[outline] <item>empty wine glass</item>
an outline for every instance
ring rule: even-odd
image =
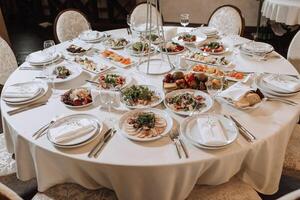
[[[101,91],[100,94],[100,101],[102,105],[104,105],[107,109],[110,114],[112,110],[112,107],[115,103],[117,100],[117,93],[112,91]],[[114,120],[114,119],[110,117],[109,116],[108,121],[113,124]]]
[[[186,27],[189,23],[189,14],[188,14],[184,13],[186,14],[180,14],[180,22],[182,26]]]
[[[43,42],[45,43],[43,45],[44,49],[44,52],[51,58],[53,58],[54,54],[55,56],[56,51],[55,46],[55,42],[52,40],[47,40]]]
[[[224,82],[224,78],[219,76],[209,76],[207,82],[205,83],[207,90],[207,91],[213,99],[215,98],[217,94],[223,90]]]
[[[51,84],[52,88],[52,93],[53,97],[57,97],[58,95],[58,94],[55,88],[55,84],[54,81],[56,77],[56,73],[55,75],[54,70],[52,67],[44,67],[43,72],[43,74],[46,78]]]
[[[131,15],[129,13],[127,16],[127,23],[130,28],[131,26]]]

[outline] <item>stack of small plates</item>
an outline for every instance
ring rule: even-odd
[[[55,146],[62,148],[73,148],[81,146],[86,144],[92,141],[100,134],[103,127],[102,123],[98,121],[98,120],[95,116],[87,114],[73,114],[75,115],[70,115],[62,117],[58,119],[53,123],[50,126],[47,133],[48,140]],[[70,136],[64,136],[68,138],[65,139],[60,141],[56,140],[57,136],[58,136],[56,132],[52,131],[54,129],[58,129],[56,128],[71,126],[75,124],[80,128],[80,125],[78,125],[82,120],[88,121],[91,126],[90,127],[89,131],[85,132],[82,130],[83,131],[80,135],[78,130],[75,134],[71,134]]]
[[[29,62],[30,65],[35,66],[39,66],[48,65],[55,62],[61,58],[61,54],[57,53],[53,55],[50,55],[43,51],[39,51],[37,52],[31,53],[31,54],[27,56],[26,61]]]
[[[180,126],[180,131],[183,136],[192,144],[197,147],[205,149],[221,149],[227,147],[231,144],[237,139],[238,135],[238,130],[235,124],[232,120],[225,117],[221,115],[203,114],[198,114],[200,115],[196,115],[185,118],[182,122]],[[215,121],[217,120],[221,127],[226,141],[225,140],[221,142],[215,143],[208,143],[204,141],[201,135],[201,130],[198,125],[198,120],[205,120],[209,121],[210,120]],[[210,133],[207,134],[217,134],[212,132]],[[206,122],[209,123],[211,122]]]
[[[86,31],[82,32],[79,36],[79,40],[80,39],[85,42],[92,43],[96,43],[101,41],[105,36],[105,34],[101,32],[95,31],[88,30],[90,31]]]
[[[201,33],[205,34],[208,38],[215,37],[218,35],[218,31],[217,29],[213,27],[203,26],[204,27],[200,27],[194,30],[193,33],[195,33],[195,34],[200,32]]]
[[[42,81],[29,81],[31,82],[18,83],[7,87],[4,91],[2,95],[2,98],[7,104],[12,105],[20,105],[30,103],[39,99],[45,95],[47,93],[48,89],[48,84]],[[20,93],[17,92],[20,91]]]
[[[260,42],[256,42],[253,41],[245,43],[240,46],[240,52],[245,55],[252,56],[264,57],[268,54],[272,52],[274,49],[272,45],[266,43]]]
[[[296,78],[288,75],[278,75],[263,73],[265,74],[258,75],[255,80],[255,82],[257,86],[265,95],[270,96],[286,97],[295,95],[300,92],[300,90],[291,92],[291,91],[286,90],[275,86],[265,81],[265,79],[269,77],[270,76],[279,76],[280,80],[288,82],[291,81],[300,83],[299,79]]]

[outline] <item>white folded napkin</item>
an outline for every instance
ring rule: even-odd
[[[39,63],[48,62],[54,59],[57,55],[58,54],[53,54],[55,55],[51,56],[47,53],[44,51],[36,51],[38,52],[31,53],[28,57],[27,61],[33,63]]]
[[[35,96],[36,94],[40,92],[40,90],[42,89],[35,85],[30,85],[25,86],[8,86],[5,91],[3,95],[4,98],[31,98]]]
[[[78,39],[75,39],[73,42],[73,44],[82,48],[87,51],[88,50],[92,47],[91,44],[88,44]]]
[[[174,38],[177,34],[177,30],[178,32],[177,27],[172,27],[174,28],[169,28],[165,30],[165,34],[164,34],[166,42],[167,41],[171,41],[173,37]]]
[[[220,93],[219,94],[218,96],[225,97],[223,98],[228,98],[234,101],[238,101],[241,98],[248,92],[254,89],[249,86],[250,85],[243,84],[242,82],[238,82],[233,85]]]
[[[271,74],[273,75],[268,75],[263,78],[264,81],[273,86],[281,89],[286,90],[290,92],[295,92],[300,90],[300,83],[298,79],[292,77],[288,77],[283,75],[275,75]]]
[[[94,130],[95,128],[90,120],[86,119],[82,119],[74,123],[66,124],[53,128],[49,130],[51,136],[52,135],[53,137],[55,142],[59,143],[64,142],[70,141],[74,139],[78,138]]]
[[[213,121],[211,122],[210,123],[208,118],[198,118],[197,121],[197,126],[199,131],[200,141],[197,141],[201,144],[209,146],[218,146],[227,144],[228,142],[225,135],[223,128],[222,130],[222,126],[219,121],[220,120],[214,119],[209,119]]]

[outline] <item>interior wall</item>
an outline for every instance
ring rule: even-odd
[[[214,10],[218,7],[226,4],[230,4],[234,5],[240,9],[245,19],[246,26],[256,26],[257,14],[258,10],[259,2],[258,0],[160,0],[160,2],[162,13],[166,22],[179,22],[179,13],[190,13],[190,23],[207,23],[209,17]],[[144,0],[137,0],[137,3],[146,1]]]

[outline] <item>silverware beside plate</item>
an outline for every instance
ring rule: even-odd
[[[47,104],[48,101],[44,101],[42,102],[38,102],[30,104],[14,109],[7,112],[7,114],[9,114],[11,116],[25,111],[30,110],[34,108],[36,108]]]
[[[90,158],[94,156],[100,147],[103,142],[104,138],[106,138],[109,133],[111,133],[112,129],[112,128],[108,129],[104,134],[103,139],[102,137],[99,141],[92,149],[89,153],[88,156]]]
[[[109,142],[112,137],[116,132],[116,130],[114,130],[112,131],[104,137],[102,144],[101,144],[94,155],[95,158],[97,158],[102,151],[102,150],[107,143]]]
[[[239,130],[242,136],[249,142],[254,142],[255,139],[256,141],[256,137],[249,131],[240,123],[234,118],[231,116],[225,115],[226,118],[227,116],[227,118],[232,120],[235,123]]]

